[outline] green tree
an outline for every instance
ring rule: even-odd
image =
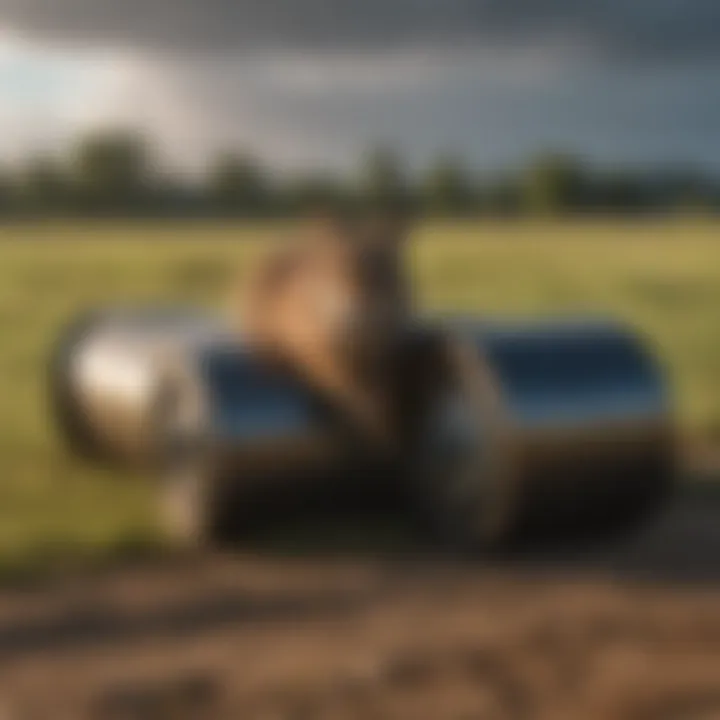
[[[617,170],[597,179],[595,183],[597,187],[593,204],[598,205],[605,211],[626,212],[631,212],[639,210],[648,202],[647,193],[644,189],[642,181],[628,172]]]
[[[269,210],[269,188],[264,174],[258,163],[248,156],[226,153],[219,156],[210,170],[207,190],[210,201],[214,208],[231,214],[256,215]]]
[[[410,199],[411,192],[402,162],[398,155],[386,148],[379,147],[368,152],[363,161],[360,174],[360,185],[359,190],[361,203],[368,206],[394,209],[402,206],[406,206]]]
[[[12,186],[6,171],[0,166],[0,214],[6,214],[11,210],[12,200]]]
[[[147,142],[138,134],[121,131],[110,131],[93,134],[81,140],[74,153],[73,176],[78,194],[86,208],[92,211],[125,211],[138,209],[148,202],[152,187],[152,173],[153,161]]]
[[[18,197],[23,206],[33,212],[46,213],[50,214],[67,210],[70,199],[70,191],[67,173],[63,167],[53,158],[46,156],[39,156],[30,160],[21,173],[18,183]]]
[[[455,157],[445,156],[437,159],[428,172],[422,187],[422,197],[424,209],[431,214],[448,215],[466,214],[476,209],[477,200],[476,193],[466,171]]]
[[[526,171],[522,185],[523,189],[523,203],[526,210],[534,214],[553,215],[565,213],[579,205],[582,201],[584,178],[583,170],[575,159],[566,155],[555,153],[548,153],[540,156],[533,161]]]
[[[701,170],[690,165],[674,167],[668,172],[665,180],[666,188],[667,204],[681,213],[694,214],[702,214],[707,212],[712,208],[713,200],[713,190],[711,181],[705,176]]]
[[[318,209],[337,210],[347,210],[352,205],[348,190],[340,178],[328,173],[315,173],[296,178],[287,184],[283,193],[283,208],[292,214],[311,212]]]
[[[509,176],[504,176],[487,181],[481,195],[480,204],[483,212],[495,216],[507,217],[519,215],[522,209],[522,188],[520,183],[515,179]]]

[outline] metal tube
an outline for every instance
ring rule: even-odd
[[[521,323],[449,319],[419,323],[420,336],[434,339],[429,345],[441,348],[442,366],[412,380],[414,365],[422,365],[423,342],[411,343],[400,374],[410,391],[410,424],[420,426],[403,449],[410,493],[433,516],[433,523],[464,543],[488,546],[503,544],[528,528],[633,523],[650,513],[673,483],[675,446],[671,403],[665,378],[643,340],[633,331],[612,322],[592,319]],[[125,310],[99,311],[82,317],[61,336],[51,366],[51,394],[60,431],[71,447],[93,457],[136,464],[160,462],[161,473],[191,521],[217,522],[217,514],[229,508],[227,490],[277,492],[281,489],[310,487],[319,477],[338,490],[385,488],[392,480],[378,477],[383,465],[361,444],[350,442],[339,414],[291,377],[264,366],[214,318],[180,310]],[[353,465],[367,469],[366,477],[348,480]]]
[[[527,529],[577,529],[630,525],[647,514],[664,498],[675,474],[675,445],[671,403],[666,380],[646,344],[636,333],[616,323],[594,319],[535,322],[483,322],[447,318],[439,325],[446,342],[450,383],[428,416],[428,425],[418,444],[420,488],[450,532],[479,544],[501,543]]]
[[[63,440],[75,451],[90,457],[138,462],[152,454],[154,441],[152,419],[163,363],[208,343],[221,342],[226,333],[218,323],[200,313],[168,308],[110,308],[81,314],[61,334],[50,362],[50,402]]]

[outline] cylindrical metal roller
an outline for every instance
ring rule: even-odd
[[[50,365],[50,393],[53,410],[63,439],[76,451],[93,457],[136,462],[146,460],[153,452],[156,440],[153,416],[163,365],[203,345],[220,342],[224,334],[217,322],[198,313],[166,308],[113,308],[87,312],[75,319],[59,337]]]
[[[485,322],[447,318],[439,324],[437,332],[445,347],[445,384],[416,446],[416,493],[439,527],[453,538],[469,545],[489,546],[504,543],[530,529],[599,530],[632,526],[656,508],[671,486],[675,469],[675,447],[671,403],[664,375],[641,336],[622,325],[598,319],[537,322]]]
[[[230,497],[288,490],[298,478],[309,485],[339,469],[352,447],[342,425],[328,406],[295,379],[260,363],[237,338],[232,337],[218,321],[198,313],[175,310],[121,309],[90,313],[76,320],[60,338],[51,366],[51,392],[55,415],[63,438],[76,451],[93,458],[152,468],[163,478],[163,505],[172,512],[171,529],[193,537],[217,534],[236,509]]]
[[[448,535],[469,545],[502,545],[526,528],[607,525],[637,521],[655,507],[670,486],[674,470],[674,439],[671,407],[664,377],[641,338],[626,328],[607,321],[483,322],[449,318],[437,323],[423,323],[409,335],[397,380],[407,423],[404,483],[396,483],[402,493],[407,487]],[[105,310],[79,318],[60,338],[52,365],[52,396],[60,430],[72,447],[94,457],[144,464],[153,461],[164,479],[163,509],[169,511],[170,528],[191,540],[216,535],[238,518],[238,509],[257,492],[271,499],[271,506],[289,489],[320,487],[345,497],[376,496],[377,489],[394,493],[388,467],[344,429],[341,416],[295,379],[263,365],[213,317],[180,310]]]

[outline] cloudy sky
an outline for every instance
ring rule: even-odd
[[[225,147],[257,152],[279,167],[347,167],[362,149],[375,142],[395,145],[415,163],[424,163],[436,152],[454,151],[476,168],[507,166],[542,148],[577,150],[601,162],[664,163],[690,161],[720,171],[720,0],[122,0],[0,0],[0,163],[33,148],[58,148],[79,130],[106,125],[133,125],[160,137],[164,153],[191,168],[209,153]]]

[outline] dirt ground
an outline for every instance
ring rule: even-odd
[[[720,717],[720,504],[701,495],[684,497],[631,543],[601,548],[546,548],[490,565],[412,552],[337,552],[332,556],[309,552],[301,560],[258,548],[222,556],[177,560],[159,567],[137,567],[33,589],[6,591],[0,598],[0,719],[5,720],[51,720],[177,718],[265,720],[367,718],[371,719],[454,720],[521,718],[707,720]]]

